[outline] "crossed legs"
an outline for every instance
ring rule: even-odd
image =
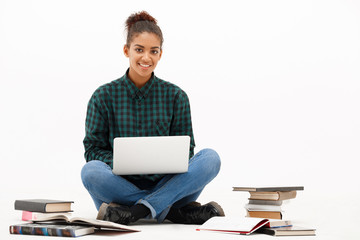
[[[119,204],[127,206],[132,206],[136,204],[142,204],[149,208],[151,214],[149,217],[158,219],[159,223],[163,221],[168,213],[171,207],[176,208],[180,208],[186,206],[187,204],[196,200],[204,188],[219,172],[221,163],[218,155],[213,149],[204,149],[196,154],[189,162],[188,172],[179,174],[169,174],[162,178],[156,185],[142,189],[120,176],[114,175],[110,167],[105,163],[96,160],[86,163],[82,170],[81,175],[83,183],[93,200],[97,209],[99,209],[102,203],[109,203],[113,202]]]

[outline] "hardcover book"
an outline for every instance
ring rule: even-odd
[[[267,211],[251,211],[247,210],[247,217],[258,218],[265,218],[278,219],[282,219],[282,214],[281,212]]]
[[[296,226],[292,226],[290,227],[270,228],[264,227],[257,232],[262,233],[275,236],[315,236],[315,229],[307,228]]]
[[[11,225],[9,228],[10,234],[36,235],[51,236],[75,237],[81,236],[94,233],[95,229],[94,227],[88,226],[69,225],[53,224],[43,224],[31,223],[27,223],[25,224]]]
[[[51,212],[67,212],[71,211],[71,203],[72,205],[73,201],[71,201],[53,200],[47,199],[28,199],[24,200],[16,200],[14,205],[15,209],[16,210],[20,210],[32,212],[40,212],[44,213]]]
[[[233,191],[240,191],[259,192],[280,192],[284,191],[286,192],[291,191],[295,191],[304,190],[304,187],[302,186],[280,186],[278,187],[274,186],[272,187],[233,187]]]
[[[285,191],[283,192],[250,192],[250,200],[271,200],[278,201],[292,199],[296,197],[297,193],[296,191],[291,191],[285,192]]]
[[[75,217],[69,218],[71,217],[64,214],[59,214],[57,215],[45,215],[39,216],[38,215],[36,219],[31,219],[32,221],[37,223],[44,222],[49,222],[64,223],[72,225],[83,225],[92,226],[98,228],[102,228],[111,229],[119,231],[134,232],[139,232],[139,230],[120,224],[108,221],[99,220],[95,219],[91,219],[79,217]]]
[[[281,206],[283,202],[282,200],[277,201],[275,200],[263,200],[249,199],[249,204],[260,205],[268,205]]]
[[[231,217],[212,217],[197,229],[197,231],[211,231],[227,233],[234,233],[239,234],[248,235],[254,232],[262,227],[274,227],[287,226],[291,225],[291,221],[282,220],[278,220],[258,218]]]
[[[280,212],[282,211],[282,207],[281,206],[271,205],[264,205],[250,204],[246,204],[245,207],[248,211],[267,211]]]

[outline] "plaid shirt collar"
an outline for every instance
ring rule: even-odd
[[[138,89],[128,76],[129,70],[129,68],[123,78],[123,83],[127,88],[128,91],[130,95],[133,99],[141,99],[146,98],[155,82],[155,76],[153,72],[151,76],[151,77],[147,83],[140,89]]]

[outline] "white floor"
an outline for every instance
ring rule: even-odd
[[[312,192],[305,189],[305,191],[299,192],[297,198],[289,201],[284,204],[285,218],[292,220],[294,224],[318,229],[316,237],[306,237],[306,239],[359,239],[358,228],[358,218],[360,211],[359,203],[360,198],[356,191],[352,192],[341,192],[341,190],[334,191],[332,195],[327,191]],[[84,236],[80,238],[87,239],[155,239],[159,240],[164,239],[204,239],[208,240],[215,239],[271,239],[275,237],[258,234],[254,234],[250,236],[243,236],[232,234],[196,231],[197,226],[193,225],[182,225],[167,223],[160,224],[150,221],[142,221],[132,226],[142,231],[135,233],[115,233],[107,232]],[[20,222],[20,211],[15,211],[13,206],[15,199],[26,198],[24,196],[44,198],[48,197],[60,199],[71,199],[75,201],[73,207],[74,215],[85,217],[94,218],[97,213],[89,197],[86,192],[79,188],[76,193],[71,191],[56,194],[48,192],[40,194],[41,189],[30,192],[26,189],[21,193],[9,191],[1,197],[1,211],[2,215],[1,222],[0,239],[54,239],[54,237],[42,237],[18,235],[11,235],[8,231],[9,225]],[[204,191],[199,200],[203,203],[214,200],[220,203],[224,209],[227,216],[242,216],[245,214],[243,206],[247,201],[248,193],[240,192],[232,192],[231,188],[221,189],[218,187],[210,187]],[[282,239],[304,239],[304,237],[279,237]]]

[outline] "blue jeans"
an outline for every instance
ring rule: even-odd
[[[177,174],[169,174],[164,176],[159,182],[152,184],[147,181],[133,183],[120,176],[113,174],[110,166],[101,161],[95,160],[87,162],[82,169],[81,176],[83,184],[90,194],[94,202],[97,210],[103,202],[108,203],[113,202],[124,205],[131,206],[135,204],[142,204],[146,206],[150,209],[151,214],[150,218],[156,218],[160,223],[164,220],[171,207],[179,208],[191,202],[196,200],[204,188],[219,172],[221,163],[219,156],[213,149],[204,149],[192,157],[189,161],[189,165],[188,172]]]

